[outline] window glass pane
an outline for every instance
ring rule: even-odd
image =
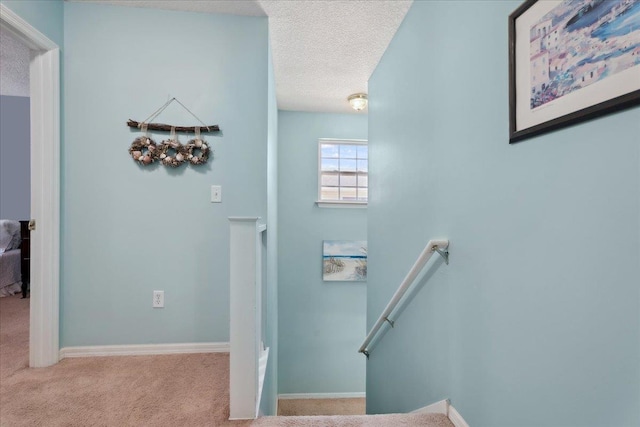
[[[339,169],[339,160],[337,159],[332,159],[322,158],[321,161],[321,165],[322,171],[338,171]]]
[[[338,158],[339,156],[339,145],[331,144],[321,144],[321,157],[334,158]]]
[[[355,172],[356,170],[356,160],[342,159],[341,157],[340,162],[340,170],[343,171],[350,171]]]
[[[366,202],[368,198],[368,145],[343,143],[336,141],[328,143],[320,143],[320,169],[319,173],[320,189],[320,200],[331,201],[359,201]]]
[[[361,201],[367,201],[368,199],[368,189],[366,188],[358,188],[358,200]]]
[[[321,185],[324,186],[339,186],[339,184],[338,173],[328,172],[330,173],[324,172],[322,174],[321,181]]]
[[[340,145],[340,157],[344,159],[344,158],[348,158],[355,159],[357,154],[356,147],[355,145],[346,145],[342,144],[344,145]]]
[[[355,173],[345,172],[347,173],[344,172],[340,173],[340,186],[348,186],[355,187],[356,185],[356,175]]]
[[[357,198],[357,194],[355,186],[351,188],[347,187],[341,187],[340,190],[340,200],[356,200]]]
[[[322,187],[321,190],[321,199],[324,200],[339,200],[339,188],[337,187]]]
[[[357,185],[360,187],[368,187],[368,174],[364,174],[360,173],[358,175],[358,181]]]

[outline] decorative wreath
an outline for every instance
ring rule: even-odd
[[[154,141],[144,135],[135,139],[129,148],[129,152],[133,159],[137,162],[144,165],[148,165],[154,162],[158,157],[158,149],[157,145]]]
[[[187,160],[193,165],[200,165],[205,164],[208,160],[210,152],[210,148],[202,139],[196,138],[197,139],[190,140],[185,147],[187,151]],[[195,155],[194,153],[197,149],[200,151],[199,155]]]
[[[170,139],[162,142],[162,144],[158,148],[159,154],[159,158],[163,165],[174,167],[177,167],[183,164],[187,160],[188,151],[186,147],[176,140]],[[174,152],[170,152],[171,149]]]

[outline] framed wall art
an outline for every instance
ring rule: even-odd
[[[518,141],[640,104],[640,0],[528,0],[509,16],[509,85],[510,143]]]
[[[367,241],[328,240],[323,241],[323,281],[366,281],[367,275]]]

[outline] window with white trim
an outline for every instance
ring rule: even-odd
[[[346,140],[320,139],[318,145],[319,168],[318,175],[318,204],[366,205],[368,198],[368,146],[366,140]]]

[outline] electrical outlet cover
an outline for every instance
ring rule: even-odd
[[[158,290],[154,290],[153,293],[153,307],[156,308],[163,308],[164,306],[164,291]]]

